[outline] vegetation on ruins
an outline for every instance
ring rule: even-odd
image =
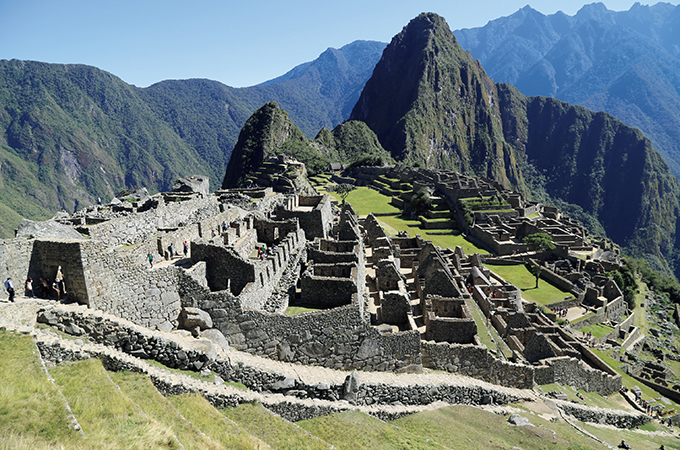
[[[356,186],[351,184],[346,183],[342,183],[335,188],[335,192],[341,197],[343,207],[345,205],[347,197],[350,193],[351,192],[356,189]]]
[[[632,310],[635,306],[635,297],[638,290],[638,286],[635,277],[635,272],[636,270],[633,265],[633,261],[629,258],[625,258],[625,264],[618,269],[607,273],[607,275],[613,279],[621,290],[624,296],[624,298],[628,306]]]
[[[433,203],[428,190],[425,186],[416,191],[413,195],[409,203],[409,207],[412,217],[416,217],[426,212],[432,207]]]
[[[553,250],[555,246],[550,235],[546,233],[534,233],[523,238],[522,242],[528,245],[532,251],[536,252],[540,260],[540,264],[533,268],[536,279],[536,288],[538,288],[542,264],[545,257],[544,254],[546,251]]]
[[[629,267],[629,271],[639,274],[643,282],[653,291],[666,295],[672,303],[680,304],[680,284],[677,279],[660,274],[652,269],[646,261],[630,258],[625,258],[626,266],[624,267]]]

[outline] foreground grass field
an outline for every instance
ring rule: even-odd
[[[563,291],[543,280],[539,280],[539,287],[535,289],[535,276],[523,265],[503,266],[505,265],[492,265],[486,264],[488,268],[512,284],[518,287],[522,292],[522,297],[528,301],[548,306],[553,303],[559,302],[571,296],[570,292]]]

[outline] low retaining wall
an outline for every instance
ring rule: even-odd
[[[585,422],[610,425],[619,428],[624,428],[628,429],[638,427],[652,420],[652,418],[644,414],[631,412],[618,411],[599,408],[586,407],[559,401],[558,405],[564,412],[580,421]]]
[[[423,358],[423,366],[431,368],[465,375],[499,385],[524,389],[532,389],[534,382],[534,368],[531,366],[512,363],[497,359],[488,353],[486,347],[469,344],[459,344],[437,343],[430,341],[421,341],[421,347]]]
[[[606,396],[618,391],[622,386],[622,379],[621,375],[614,376],[596,369],[589,367],[583,362],[575,358],[565,356],[561,357],[548,358],[542,361],[544,365],[535,368],[535,378],[537,383],[542,385],[546,384],[555,383],[572,386],[576,389],[582,389],[587,392],[596,392],[601,395]]]

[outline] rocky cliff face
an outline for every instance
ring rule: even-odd
[[[680,185],[649,141],[638,130],[630,128],[606,113],[596,113],[553,99],[525,96],[510,85],[494,84],[477,61],[461,49],[444,20],[434,14],[421,14],[393,39],[386,49],[352,113],[351,118],[365,121],[376,133],[382,144],[397,160],[434,168],[446,168],[488,177],[529,194],[539,192],[544,200],[569,204],[600,223],[608,235],[636,256],[645,255],[657,269],[670,270],[667,261],[677,247],[675,231],[679,209]]]

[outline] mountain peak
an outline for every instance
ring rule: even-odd
[[[385,50],[352,113],[350,118],[365,121],[376,134],[383,146],[397,159],[409,164],[458,170],[505,180],[502,134],[494,84],[477,62],[461,48],[445,20],[436,14],[424,12],[412,20],[391,42]]]

